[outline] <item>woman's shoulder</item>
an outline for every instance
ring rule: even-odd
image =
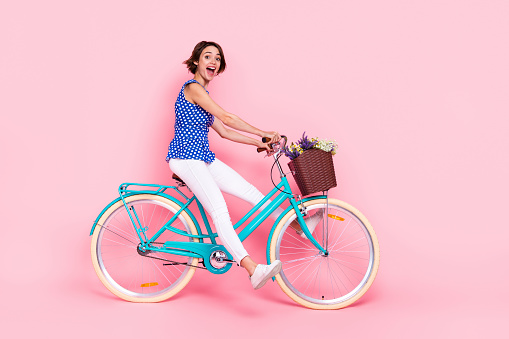
[[[183,86],[185,86],[191,83],[198,83],[198,81],[194,79],[190,79],[186,81]]]
[[[209,93],[201,83],[194,79],[189,79],[191,80],[186,81],[183,86],[182,89],[184,89],[189,85],[190,85],[189,88],[195,90],[200,90],[202,89]]]

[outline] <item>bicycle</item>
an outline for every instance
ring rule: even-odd
[[[217,233],[213,233],[203,207],[194,195],[188,197],[181,189],[187,185],[174,174],[175,186],[134,183],[124,183],[119,186],[119,197],[106,206],[96,219],[90,233],[92,237],[91,252],[94,269],[101,281],[109,291],[122,299],[133,302],[159,302],[174,296],[189,282],[197,268],[205,269],[214,274],[225,274],[235,261],[223,245],[216,243]],[[290,204],[274,223],[268,238],[266,255],[268,264],[277,259],[281,260],[283,265],[280,273],[273,278],[290,298],[303,306],[314,309],[338,309],[348,306],[364,295],[374,281],[379,265],[379,245],[374,231],[367,219],[354,207],[340,200],[329,198],[327,192],[303,198],[293,193],[279,162],[279,158],[286,142],[286,137],[283,142],[272,144],[272,151],[268,154],[274,158],[273,169],[276,164],[280,175],[280,181],[265,197],[234,225],[235,230],[246,224],[239,235],[242,242],[278,207],[286,201]],[[305,218],[319,212],[324,216],[312,235],[306,225]],[[189,208],[194,201],[207,232],[202,233],[202,227]],[[289,224],[296,219],[308,239],[301,238]],[[269,205],[258,211],[272,196],[276,196]]]

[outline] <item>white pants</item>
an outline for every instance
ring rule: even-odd
[[[224,198],[221,191],[233,195],[246,201],[254,206],[264,198],[264,195],[242,177],[238,173],[216,158],[212,163],[208,164],[200,160],[184,159],[170,159],[169,164],[171,170],[183,180],[202,204],[205,209],[211,217],[216,229],[218,235],[226,249],[231,253],[235,260],[240,265],[241,260],[248,255],[248,254],[234,229]],[[283,211],[280,207],[271,214],[271,218],[276,219]],[[269,200],[262,208],[269,204]]]

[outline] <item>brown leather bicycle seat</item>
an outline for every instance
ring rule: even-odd
[[[186,186],[185,182],[177,175],[174,173],[173,172],[172,177],[173,179],[179,182],[184,186]]]

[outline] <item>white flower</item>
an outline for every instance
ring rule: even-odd
[[[324,139],[322,140],[317,140],[319,141],[315,144],[314,148],[320,149],[327,152],[331,152],[334,155],[336,152],[337,146],[337,142],[336,144],[335,140],[328,140]]]

